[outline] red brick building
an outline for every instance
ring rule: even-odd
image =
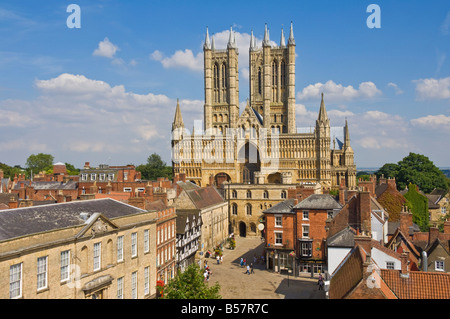
[[[265,216],[266,240],[266,251],[267,267],[276,271],[280,271],[284,269],[292,269],[295,275],[302,274],[310,274],[322,272],[326,264],[326,256],[327,220],[335,215],[342,209],[342,205],[334,199],[331,195],[325,194],[311,194],[299,203],[297,198],[284,201],[263,212]]]

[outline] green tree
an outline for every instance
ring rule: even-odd
[[[14,165],[16,166],[12,167],[6,164],[2,163],[0,163],[0,169],[2,169],[4,173],[4,178],[10,178],[12,181],[15,175],[16,174],[20,174],[24,173],[24,169],[19,166],[20,165]]]
[[[74,167],[75,166],[69,163],[65,163],[67,174],[72,175],[78,175],[80,171],[80,170]]]
[[[393,163],[386,163],[375,173],[378,179],[379,178],[382,176],[384,176],[385,178],[392,177],[390,178],[394,177],[397,178],[398,170],[398,165]]]
[[[427,232],[429,229],[429,218],[428,201],[427,197],[419,193],[416,185],[410,183],[408,186],[408,192],[404,196],[408,202],[408,206],[412,212],[412,219],[415,224],[417,224],[422,232]]]
[[[409,153],[410,154],[396,164],[389,163],[384,165],[376,172],[377,178],[384,173],[384,177],[395,177],[398,190],[405,189],[408,184],[411,183],[416,185],[425,193],[430,193],[435,188],[444,189],[448,189],[448,182],[442,171],[437,167],[434,164],[429,158],[421,154]]]
[[[36,174],[40,172],[40,171],[44,171],[48,170],[52,168],[54,158],[53,156],[49,154],[40,153],[36,155],[33,154],[29,156],[26,162],[27,171],[29,174],[32,170],[33,174]]]
[[[164,286],[163,297],[165,299],[221,299],[219,292],[220,286],[217,282],[212,286],[205,282],[202,269],[196,264],[192,264],[182,273],[180,272]]]
[[[171,167],[167,166],[165,162],[161,158],[158,154],[154,153],[148,157],[146,164],[140,165],[136,167],[137,171],[141,172],[142,178],[148,180],[155,180],[159,177],[166,177],[170,179],[172,178],[172,171]]]

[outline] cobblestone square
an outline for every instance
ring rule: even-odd
[[[325,299],[325,291],[318,291],[317,279],[311,278],[295,277],[273,272],[265,269],[265,265],[259,262],[254,267],[254,273],[250,275],[246,274],[246,268],[240,266],[240,257],[245,258],[249,263],[253,263],[253,256],[260,257],[264,249],[264,244],[260,238],[246,237],[248,238],[236,237],[236,248],[233,250],[228,249],[226,245],[223,252],[223,263],[218,265],[214,258],[208,258],[207,262],[212,272],[209,281],[210,285],[218,281],[221,287],[220,292],[223,299]]]

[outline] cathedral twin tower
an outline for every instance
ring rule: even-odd
[[[239,88],[238,53],[234,30],[230,30],[227,49],[216,49],[214,36],[210,37],[207,29],[203,47],[204,55],[204,130],[206,134],[195,132],[189,136],[185,130],[179,103],[177,105],[172,130],[172,157],[174,173],[185,173],[187,179],[201,186],[214,184],[218,187],[224,181],[249,184],[293,184],[305,182],[320,183],[323,188],[333,188],[344,182],[349,187],[356,186],[356,168],[353,162],[354,153],[351,149],[347,123],[339,136],[330,136],[330,125],[322,95],[322,99],[314,132],[306,133],[297,132],[295,115],[295,42],[292,22],[287,43],[282,29],[279,46],[270,41],[269,31],[266,24],[262,46],[258,47],[252,30],[250,39],[249,56],[249,99],[241,115],[239,108]],[[228,135],[229,132],[238,132],[227,138],[218,139],[215,137]],[[264,129],[268,133],[262,138],[261,133]],[[210,158],[220,158],[225,160],[214,161]]]

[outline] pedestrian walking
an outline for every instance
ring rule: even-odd
[[[243,267],[244,263],[243,259],[241,256],[240,263],[241,269]]]
[[[246,258],[244,258],[243,261],[244,266],[246,266],[247,265]]]
[[[220,256],[220,263],[223,263],[223,256]]]
[[[323,278],[321,274],[319,274],[318,284],[319,288],[318,290],[323,290],[324,283]]]
[[[253,263],[251,263],[250,266],[250,271],[251,269],[250,273],[253,274],[254,272]]]
[[[246,271],[245,275],[246,274],[250,275],[250,267],[251,266],[247,265]]]
[[[217,264],[221,263],[220,262],[220,257],[221,256],[217,255],[216,260],[217,260]]]

